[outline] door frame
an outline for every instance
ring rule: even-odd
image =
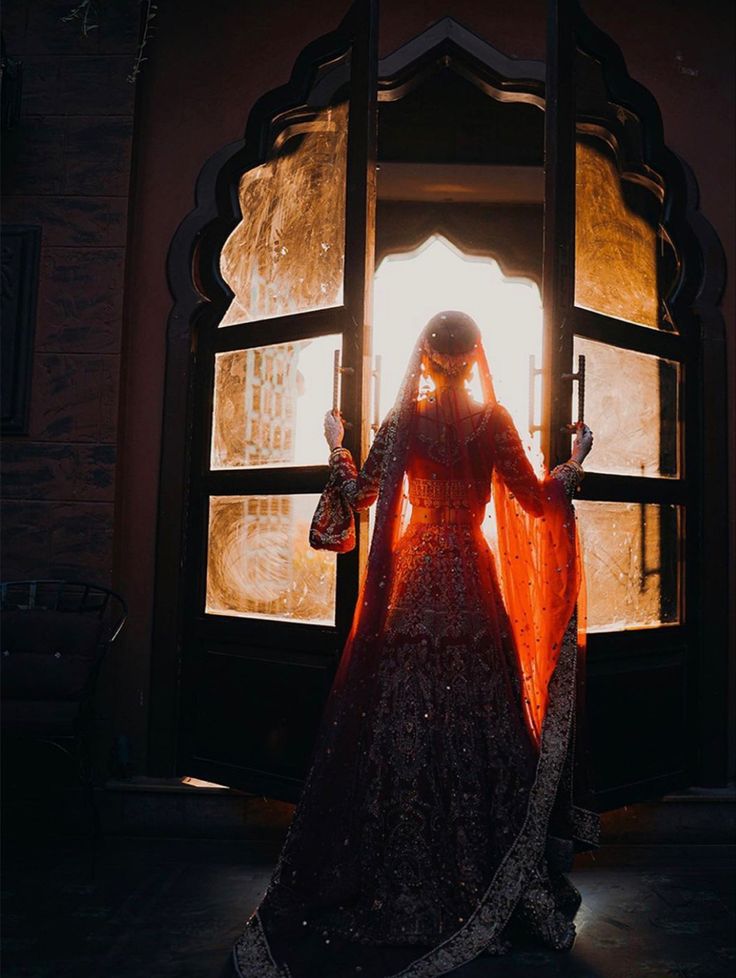
[[[726,618],[727,573],[725,526],[727,512],[725,435],[715,439],[725,417],[724,322],[717,307],[725,279],[725,263],[714,230],[697,210],[697,185],[688,167],[664,145],[660,110],[649,92],[629,77],[620,49],[578,11],[575,25],[589,48],[601,52],[610,91],[641,118],[647,135],[645,155],[671,188],[666,223],[676,232],[686,270],[673,306],[681,332],[685,333],[698,372],[692,383],[685,422],[688,438],[705,446],[695,470],[687,473],[702,550],[692,532],[688,541],[690,577],[699,566],[700,552],[708,555],[715,587],[697,594],[698,655],[690,656],[688,684],[698,712],[691,718],[697,754],[692,760],[691,776],[704,784],[720,784],[725,779],[726,749],[723,734],[727,695]],[[168,323],[164,418],[158,522],[149,745],[149,772],[171,775],[176,769],[182,654],[182,603],[186,588],[183,571],[190,502],[187,474],[191,464],[190,446],[196,423],[193,410],[197,355],[197,321],[203,310],[207,282],[193,282],[191,272],[197,252],[230,230],[222,215],[229,212],[233,223],[232,174],[248,160],[252,166],[263,159],[268,145],[268,122],[279,109],[305,101],[312,78],[312,65],[336,42],[340,30],[309,44],[298,58],[289,83],[262,96],[251,111],[244,139],[220,149],[205,165],[197,182],[195,207],[183,221],[172,242],[167,266],[170,286],[175,299]],[[378,63],[378,101],[397,98],[429,73],[449,65],[490,94],[544,105],[545,63],[510,59],[447,17]],[[595,478],[588,477],[589,492],[595,493]]]

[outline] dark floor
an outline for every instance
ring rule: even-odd
[[[4,855],[4,939],[3,978],[231,978],[229,948],[247,914],[258,901],[277,851],[273,842],[107,838],[95,850],[85,841],[8,842]],[[496,958],[479,959],[454,974],[464,978],[732,978],[734,967],[734,847],[724,846],[659,846],[608,847],[582,859],[573,876],[584,900],[577,922],[579,935],[572,953],[560,954],[531,950]]]

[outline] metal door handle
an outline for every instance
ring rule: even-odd
[[[542,425],[535,422],[535,416],[536,412],[535,405],[535,399],[536,377],[543,373],[542,368],[536,368],[535,354],[529,355],[529,399],[528,420],[529,434],[533,437],[536,432],[542,430]]]
[[[578,400],[577,423],[564,426],[561,430],[569,432],[577,430],[577,426],[584,423],[585,393],[586,359],[585,355],[580,354],[578,357],[578,369],[576,373],[569,373],[561,375],[561,379],[576,381],[578,385],[577,392]]]
[[[340,405],[340,378],[342,374],[351,374],[354,372],[353,368],[341,366],[341,350],[335,349],[333,359],[333,381],[332,404],[332,410],[335,414],[339,413]],[[352,425],[343,418],[343,423],[346,428]]]
[[[381,355],[376,355],[372,375],[374,379],[373,402],[373,420],[371,427],[374,433],[378,431],[380,426],[380,407],[382,358]]]

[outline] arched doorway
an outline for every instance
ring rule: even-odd
[[[506,275],[502,266],[491,256],[470,255],[437,232],[428,238],[416,249],[386,255],[377,267],[374,282],[372,349],[381,366],[378,403],[374,400],[374,414],[382,419],[393,405],[404,368],[417,335],[437,310],[460,308],[470,314],[479,325],[492,366],[497,397],[509,410],[519,431],[527,434],[539,454],[539,431],[530,431],[530,408],[539,385],[536,381],[534,395],[530,389],[529,358],[541,365],[543,332],[541,297],[538,284],[531,278]]]
[[[588,540],[591,616],[588,696],[599,802],[602,808],[696,779],[708,720],[693,709],[726,646],[715,602],[698,590],[704,540],[716,538],[719,479],[707,479],[700,443],[704,370],[694,299],[702,283],[702,257],[687,214],[690,204],[683,169],[662,143],[660,117],[651,96],[628,79],[619,51],[580,14],[561,49],[579,76],[575,100],[562,83],[552,95],[544,64],[512,61],[447,19],[375,67],[370,3],[358,3],[339,30],[304,50],[290,86],[264,97],[251,115],[244,144],[225,149],[202,171],[198,209],[184,222],[170,253],[178,304],[173,315],[171,377],[188,377],[188,399],[170,383],[159,559],[183,568],[178,582],[162,580],[157,626],[159,674],[180,675],[175,766],[179,771],[288,798],[297,796],[324,699],[351,616],[368,525],[361,525],[362,548],[340,559],[308,551],[304,526],[327,474],[319,440],[309,437],[328,394],[332,350],[342,349],[342,412],[353,421],[350,447],[359,455],[370,439],[372,350],[371,288],[374,259],[442,234],[467,254],[498,256],[509,275],[537,280],[545,292],[543,391],[533,419],[550,465],[568,454],[562,425],[571,420],[573,359],[582,352],[588,362],[587,417],[602,442],[577,504]],[[372,151],[378,90],[377,178]],[[566,159],[561,138],[565,110],[570,124]],[[173,629],[181,640],[173,650],[167,637]]]

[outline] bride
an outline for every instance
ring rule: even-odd
[[[562,950],[572,946],[579,894],[564,875],[575,851],[596,845],[597,816],[575,804],[575,702],[580,677],[576,606],[581,574],[571,498],[594,438],[587,426],[578,425],[571,459],[541,481],[535,475],[508,412],[497,402],[477,325],[467,314],[447,311],[432,318],[418,340],[394,407],[378,432],[363,468],[357,472],[350,452],[342,446],[343,424],[331,411],[324,420],[331,474],[311,525],[311,546],[343,552],[355,546],[354,513],[378,500],[371,548],[352,627],[326,707],[311,770],[268,891],[233,949],[240,978],[427,978],[447,974],[481,953],[502,954],[518,938]],[[495,517],[494,554],[483,528],[491,495]],[[469,380],[480,380],[482,401],[472,399]]]

